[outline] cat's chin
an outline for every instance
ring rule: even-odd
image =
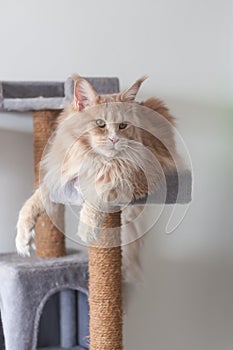
[[[117,157],[117,156],[119,153],[119,151],[118,151],[114,149],[115,150],[103,152],[102,151],[101,155],[106,157],[107,158],[112,158]]]
[[[120,151],[115,149],[110,149],[112,150],[108,149],[110,150],[98,150],[98,152],[97,153],[102,156],[109,158],[113,158],[117,156],[118,155]]]

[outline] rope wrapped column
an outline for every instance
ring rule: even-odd
[[[40,257],[57,257],[65,255],[65,238],[63,233],[59,231],[57,227],[54,226],[47,214],[43,214],[38,218],[36,226],[36,255]],[[39,176],[39,164],[45,147],[47,143],[49,138],[52,134],[56,127],[56,119],[60,113],[60,110],[46,110],[42,111],[35,111],[33,114],[34,136],[34,153],[35,175],[35,181],[34,183],[35,189],[38,188],[39,182],[40,181]],[[57,205],[56,214],[62,226],[64,226],[64,205]]]
[[[107,214],[103,227],[102,236],[103,240],[98,243],[98,245],[89,247],[89,293],[90,315],[90,350],[123,350],[122,329],[123,325],[122,300],[122,283],[121,260],[121,243],[120,236],[121,212],[116,212]],[[112,247],[112,236],[110,232],[110,228],[118,228],[119,234],[114,236],[114,247]]]

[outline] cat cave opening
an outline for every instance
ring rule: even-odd
[[[44,306],[40,320],[38,329],[37,350],[47,350],[51,349],[56,350],[62,349],[77,350],[84,350],[89,349],[89,307],[87,294],[77,290],[68,289],[64,289],[51,295],[47,300]]]

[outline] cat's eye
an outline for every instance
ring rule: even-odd
[[[125,129],[126,128],[128,124],[124,122],[123,122],[119,124],[119,129]]]
[[[97,126],[101,128],[104,128],[106,124],[104,120],[100,119],[97,119],[96,122]]]

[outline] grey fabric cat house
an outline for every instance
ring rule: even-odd
[[[44,217],[38,224],[37,257],[23,258],[19,257],[14,254],[1,254],[0,259],[0,307],[6,350],[34,350],[38,345],[42,349],[86,349],[90,346],[90,350],[122,350],[122,312],[121,289],[121,246],[112,248],[90,247],[89,252],[89,263],[86,254],[78,252],[65,254],[65,244],[63,235]],[[0,111],[34,111],[35,186],[38,186],[38,165],[44,147],[55,125],[55,119],[65,105],[72,100],[73,92],[73,84],[70,78],[64,83],[24,83],[4,82],[0,83]],[[189,170],[184,170],[179,174],[171,174],[166,177],[167,187],[167,194],[166,203],[171,204],[176,202],[183,203],[189,202],[191,198],[191,175]],[[109,93],[118,92],[119,88],[118,78],[87,78],[98,93]],[[150,202],[159,202],[159,192],[150,198]],[[118,224],[120,219],[120,213],[115,213],[115,217],[109,217]],[[90,325],[88,328],[88,320],[89,306],[87,302],[88,293],[90,308]],[[68,197],[75,194],[72,188],[68,192]],[[55,200],[66,203],[66,199],[58,198]],[[38,332],[39,328],[41,332],[38,340]],[[108,229],[107,222],[104,229]],[[55,319],[50,319],[53,314]],[[52,297],[52,302],[48,304]]]

